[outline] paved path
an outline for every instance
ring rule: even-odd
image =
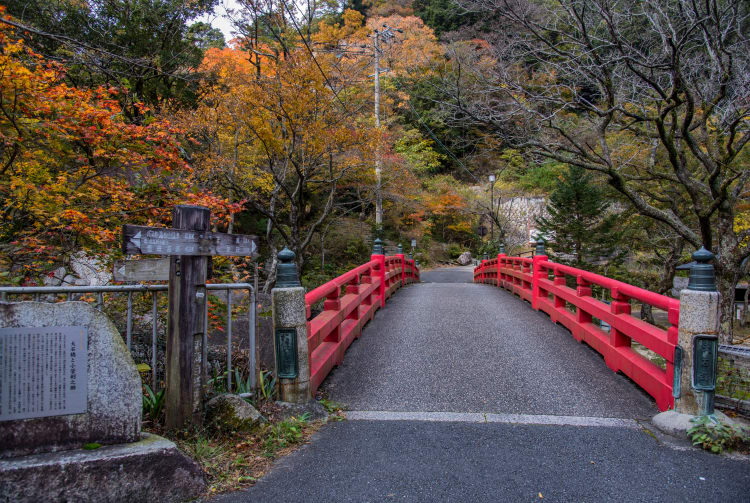
[[[531,309],[527,303],[498,288],[472,283],[472,267],[432,270],[423,274],[423,282],[400,290],[367,327],[361,338],[349,348],[342,366],[334,370],[324,385],[330,398],[353,410],[481,412],[637,418],[649,418],[658,412],[652,399],[625,377],[611,372],[598,353],[575,341],[567,330],[550,322],[547,316]]]
[[[471,267],[424,272],[421,283],[399,290],[347,352],[343,365],[332,373],[324,384],[330,398],[349,409],[349,421],[326,425],[307,446],[278,462],[269,474],[250,490],[218,498],[220,502],[432,501],[543,501],[583,501],[747,501],[750,487],[750,463],[682,447],[666,445],[642,425],[657,412],[654,402],[631,381],[610,371],[596,352],[576,342],[565,329],[556,326],[522,301],[497,288],[472,284]]]

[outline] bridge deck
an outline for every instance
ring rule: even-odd
[[[658,411],[653,400],[627,379],[610,371],[596,352],[576,342],[569,333],[509,294],[488,286],[471,284],[471,268],[425,272],[420,283],[401,290],[371,322],[347,353],[343,365],[330,374],[324,385],[331,398],[348,406],[347,421],[328,423],[308,445],[276,463],[273,470],[249,490],[213,499],[218,503],[272,502],[383,501],[443,502],[548,501],[745,501],[750,480],[748,462],[685,449],[688,440],[678,441],[679,450],[664,443],[633,419],[648,418]]]
[[[361,338],[350,347],[343,364],[331,374],[324,385],[330,398],[352,410],[473,412],[633,418],[649,418],[658,412],[652,399],[626,377],[612,373],[597,353],[574,340],[567,330],[552,323],[546,315],[534,311],[523,301],[502,290],[472,283],[472,267],[435,270],[423,273],[422,282],[399,291],[365,329]]]

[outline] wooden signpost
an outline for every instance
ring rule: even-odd
[[[173,228],[164,228],[124,225],[122,248],[125,254],[146,254],[169,255],[169,306],[167,335],[165,413],[166,428],[177,429],[201,422],[201,347],[204,311],[206,301],[205,288],[209,259],[211,255],[232,256],[257,256],[257,238],[253,236],[216,233],[210,231],[210,210],[203,206],[175,206],[173,216]]]

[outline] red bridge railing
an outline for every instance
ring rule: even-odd
[[[552,321],[566,327],[577,341],[586,343],[603,355],[607,366],[615,372],[621,371],[654,397],[659,409],[663,411],[672,407],[674,402],[672,394],[675,350],[678,335],[679,301],[629,284],[583,270],[549,261],[547,255],[538,255],[532,258],[511,257],[501,254],[490,260],[484,260],[474,271],[474,281],[504,288],[529,302],[535,310],[540,310],[548,314]],[[667,312],[670,327],[666,330],[643,321],[631,315],[631,300],[653,306]],[[666,361],[664,369],[633,349],[632,340],[637,342],[662,357]],[[610,304],[592,297],[593,284],[609,292],[612,300]],[[611,327],[608,333],[592,319],[597,318]],[[567,287],[567,277],[575,278],[577,288]]]
[[[419,270],[414,261],[399,254],[394,256],[372,255],[371,261],[357,267],[309,292],[305,296],[307,315],[308,353],[310,369],[310,385],[313,394],[333,367],[341,364],[346,350],[354,340],[360,336],[364,326],[398,289],[410,283],[419,281]],[[324,299],[323,311],[311,318],[312,306]]]

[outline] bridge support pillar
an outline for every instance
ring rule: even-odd
[[[294,403],[305,403],[311,400],[307,331],[305,296],[305,290],[299,283],[296,267],[293,261],[295,254],[286,248],[278,255],[280,263],[277,272],[276,287],[272,289],[272,307],[277,373],[279,384],[280,397],[282,401]]]

